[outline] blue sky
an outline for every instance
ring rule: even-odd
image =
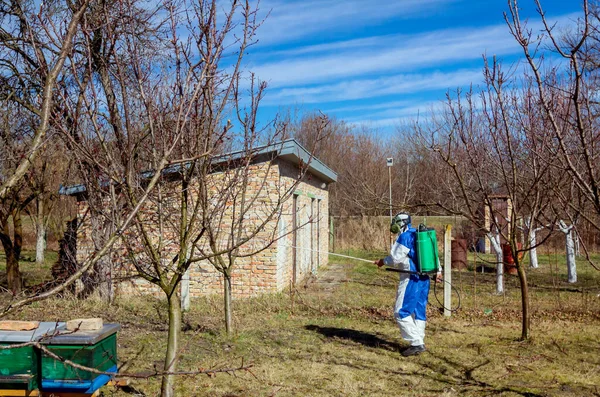
[[[448,90],[480,84],[482,77],[482,54],[495,55],[506,65],[513,65],[520,60],[520,50],[511,36],[504,21],[503,12],[508,10],[505,0],[304,0],[262,0],[260,4],[261,15],[270,14],[258,32],[259,43],[251,48],[245,60],[247,68],[270,84],[261,111],[261,118],[266,121],[276,114],[291,108],[300,113],[318,110],[357,125],[363,124],[383,132],[393,131],[394,127],[440,104]],[[581,12],[581,3],[577,0],[541,0],[548,17],[563,26],[571,24]],[[541,26],[533,0],[520,0],[521,16],[529,19],[529,26],[539,31]]]

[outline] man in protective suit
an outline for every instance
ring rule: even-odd
[[[403,339],[410,343],[410,347],[402,351],[403,356],[418,355],[426,350],[424,343],[426,319],[426,308],[430,284],[429,276],[401,272],[396,298],[394,313],[395,319],[400,329]],[[386,266],[404,271],[417,272],[415,262],[416,258],[416,229],[411,226],[411,216],[407,213],[399,213],[393,218],[390,231],[400,234],[391,249],[390,255],[375,262],[378,267]],[[437,273],[439,279],[442,273]]]

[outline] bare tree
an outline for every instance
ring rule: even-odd
[[[464,95],[459,92],[455,98],[448,96],[446,111],[442,117],[434,118],[432,122],[416,126],[419,135],[443,160],[452,171],[455,184],[447,194],[457,199],[451,207],[436,202],[448,212],[464,216],[477,226],[491,241],[497,256],[497,293],[504,292],[501,242],[508,242],[519,275],[522,307],[522,339],[527,339],[530,334],[528,290],[526,272],[520,255],[531,248],[526,240],[525,247],[520,247],[519,230],[520,218],[525,216],[542,224],[547,223],[547,209],[552,201],[552,192],[549,188],[550,165],[542,156],[548,139],[540,128],[537,103],[533,100],[526,79],[521,89],[514,88],[496,60],[484,69],[485,87],[477,96],[471,91]],[[499,199],[504,200],[505,206],[501,209],[495,204]]]
[[[81,51],[71,59],[72,79],[65,86],[61,99],[62,112],[58,121],[67,143],[77,155],[88,210],[83,221],[84,233],[91,234],[92,247],[78,247],[78,256],[84,256],[85,248],[96,255],[95,267],[79,268],[79,273],[110,296],[114,277],[132,270],[131,277],[137,277],[154,286],[166,297],[169,309],[169,331],[161,395],[170,396],[174,393],[174,374],[179,360],[179,345],[182,316],[179,286],[189,267],[197,258],[193,249],[206,233],[202,220],[200,193],[214,170],[214,158],[236,142],[232,124],[226,119],[243,101],[242,58],[260,23],[256,19],[256,11],[249,3],[232,0],[225,11],[217,1],[162,3],[151,9],[144,1],[94,2],[81,23]],[[132,268],[117,268],[111,259],[115,254],[127,257]],[[251,95],[251,110],[255,115],[260,97]],[[114,242],[115,236],[120,241],[111,252],[102,248]]]
[[[587,0],[583,0],[583,16],[577,23],[577,28],[566,34],[559,34],[556,27],[547,20],[540,1],[534,0],[544,25],[544,34],[534,33],[520,17],[517,0],[511,0],[506,18],[510,31],[522,49],[533,84],[535,99],[540,102],[541,113],[546,121],[547,130],[554,140],[548,143],[556,166],[566,171],[568,176],[573,182],[582,200],[569,200],[567,195],[557,194],[563,205],[580,214],[584,219],[600,229],[595,217],[589,216],[588,207],[592,209],[596,214],[600,213],[600,191],[598,163],[598,103],[594,96],[597,87],[598,31],[598,15],[596,7],[591,11]],[[546,42],[550,44],[550,50],[566,60],[569,64],[548,67],[540,55]]]
[[[36,263],[39,267],[44,263],[49,225],[59,203],[58,194],[60,184],[65,182],[67,177],[70,165],[70,161],[64,161],[69,157],[60,139],[58,140],[54,131],[51,138],[40,151],[33,165],[28,172],[27,185],[32,192],[35,198],[31,205],[26,209],[29,216],[35,226],[36,240]],[[63,222],[64,218],[58,220],[58,222]]]
[[[67,7],[45,7],[43,3],[39,5],[33,1],[3,1],[0,5],[0,43],[0,82],[0,100],[15,103],[34,117],[36,122],[24,157],[20,159],[14,171],[0,179],[0,198],[4,198],[15,189],[26,174],[45,142],[54,106],[56,84],[61,78],[66,61],[73,50],[73,41],[78,30],[78,25],[89,4],[88,0],[70,3]]]
[[[9,290],[15,295],[20,293],[22,288],[22,278],[19,269],[19,263],[23,241],[22,217],[26,208],[34,198],[32,192],[27,190],[23,180],[0,199],[0,238],[6,257],[6,277]],[[4,106],[2,110],[2,126],[0,132],[0,144],[4,149],[0,159],[0,174],[5,176],[13,172],[18,161],[23,152],[22,140],[26,140],[27,122],[22,120],[13,106]]]
[[[15,294],[21,290],[21,279],[18,269],[18,262],[22,238],[21,227],[21,215],[25,209],[24,203],[28,203],[36,196],[18,191],[23,188],[23,180],[34,163],[48,138],[47,133],[50,128],[57,84],[63,77],[65,63],[73,50],[73,43],[77,30],[77,26],[85,11],[89,2],[85,0],[73,3],[66,7],[45,7],[32,1],[5,1],[0,4],[0,100],[3,104],[4,116],[18,117],[22,124],[15,130],[15,123],[6,123],[3,132],[3,142],[11,159],[10,163],[4,162],[0,175],[0,198],[2,205],[3,244],[9,258],[8,277],[10,288]],[[12,218],[14,236],[13,241],[8,237],[8,218]],[[25,200],[16,206],[16,200]]]

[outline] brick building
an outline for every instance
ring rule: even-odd
[[[293,139],[253,150],[246,182],[249,194],[257,194],[256,200],[247,215],[248,224],[261,221],[261,213],[282,197],[280,192],[291,187],[292,194],[285,196],[285,202],[278,206],[278,215],[260,227],[254,239],[258,245],[275,240],[269,247],[254,255],[237,259],[232,276],[232,295],[238,298],[280,291],[316,272],[319,267],[327,262],[329,247],[329,204],[328,185],[336,181],[337,175]],[[184,277],[180,287],[183,299],[223,292],[223,276],[205,259],[192,265]],[[123,246],[119,244],[112,250],[110,265],[117,281],[113,282],[113,288],[117,294],[141,293],[159,295],[160,291],[156,286],[139,277],[121,277],[132,267]],[[77,261],[81,263],[94,249],[88,211],[85,186],[77,185],[61,189],[62,194],[76,197],[78,204]],[[218,189],[228,174],[235,171],[237,157],[247,156],[247,153],[237,152],[215,158],[213,162],[226,164],[209,176],[214,189]],[[165,244],[164,251],[177,252],[177,239],[173,233],[169,236],[163,229],[162,238],[171,242]],[[143,211],[149,223],[155,218],[156,208],[150,204]],[[232,208],[224,207],[223,218],[227,219]],[[177,185],[177,179],[173,178],[168,184]],[[158,238],[158,228],[154,228],[154,238]],[[306,171],[299,180],[301,168]],[[133,241],[138,237],[128,236]],[[141,253],[137,260],[143,260]],[[176,200],[172,200],[175,207]]]

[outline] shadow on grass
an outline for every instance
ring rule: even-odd
[[[477,379],[473,372],[486,366],[492,362],[487,358],[478,364],[472,365],[466,365],[440,354],[436,354],[429,352],[434,361],[421,361],[419,364],[425,369],[429,370],[430,373],[435,374],[432,378],[450,385],[466,388],[472,388],[474,391],[478,389],[490,394],[502,394],[508,392],[516,394],[525,397],[542,397],[546,395],[528,390],[524,390],[527,386],[497,386]],[[449,374],[445,366],[452,368],[460,374],[458,376]],[[419,371],[423,374],[427,371]]]
[[[424,354],[423,358],[405,358],[422,368],[416,371],[396,370],[386,370],[386,372],[417,378],[427,378],[465,391],[477,393],[481,392],[493,395],[507,393],[512,393],[525,397],[540,397],[544,395],[527,389],[527,387],[496,385],[479,380],[473,372],[488,365],[490,361],[486,359],[478,363],[463,364],[448,357],[428,351]],[[308,330],[317,332],[328,338],[346,340],[373,348],[379,348],[396,352],[402,350],[405,346],[397,343],[388,341],[370,333],[349,329],[329,327],[323,327],[311,324],[303,327]],[[360,369],[372,369],[368,365],[342,362],[337,363],[334,359],[334,363]],[[417,381],[412,383],[415,387],[421,382]],[[333,363],[329,357],[328,364]],[[448,371],[452,367],[455,371]]]
[[[330,327],[323,327],[316,325],[306,325],[304,329],[317,332],[328,338],[335,338],[347,340],[364,345],[365,346],[373,348],[379,348],[391,351],[398,352],[406,347],[395,342],[391,342],[372,334],[356,330]]]

